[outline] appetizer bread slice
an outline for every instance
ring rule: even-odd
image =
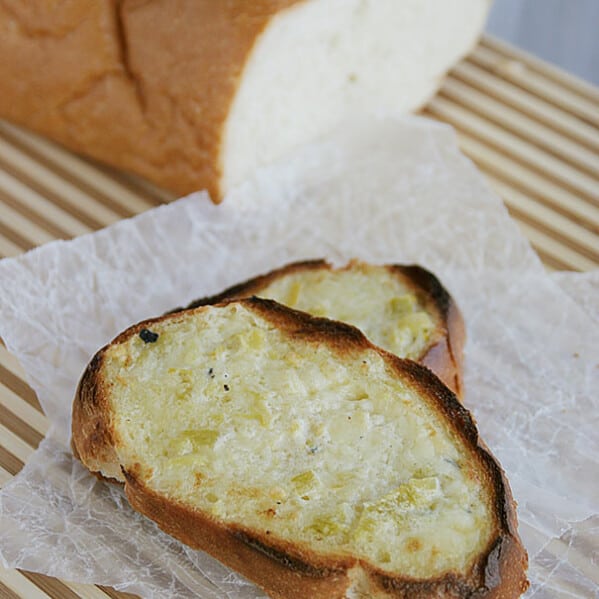
[[[461,314],[455,302],[437,278],[430,272],[419,266],[393,265],[376,266],[353,260],[345,267],[336,269],[322,259],[291,264],[230,288],[218,295],[193,302],[189,308],[230,299],[255,295],[274,300],[292,308],[320,316],[349,323],[359,328],[374,344],[403,358],[413,359],[429,367],[451,389],[461,397],[463,390],[462,369],[465,328]]]
[[[376,348],[355,327],[295,311],[268,300],[251,298],[174,313],[133,326],[96,354],[83,375],[73,406],[73,451],[92,472],[124,482],[130,504],[170,534],[194,548],[203,549],[260,585],[271,597],[325,599],[352,597],[518,597],[526,588],[526,554],[517,535],[515,507],[503,471],[480,440],[471,417],[447,388],[426,368]]]

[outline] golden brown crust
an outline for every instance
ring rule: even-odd
[[[301,0],[231,0],[224,2],[209,0],[68,0],[58,4],[38,1],[3,0],[0,4],[0,57],[0,80],[4,83],[0,101],[0,116],[44,134],[72,149],[113,165],[145,176],[159,185],[183,195],[199,189],[208,189],[215,201],[220,199],[220,171],[219,158],[224,124],[244,67],[256,40],[274,15]]]
[[[109,478],[100,473],[106,464],[113,465],[118,464],[118,458],[114,449],[115,445],[114,430],[110,420],[111,410],[104,393],[104,385],[100,374],[105,350],[103,349],[96,354],[87,367],[80,381],[73,406],[72,419],[72,432],[71,447],[74,455],[79,459],[95,474],[103,478]]]
[[[222,524],[203,513],[171,501],[149,489],[131,473],[126,473],[126,494],[133,507],[155,521],[164,531],[193,548],[205,551],[233,569],[265,588],[271,597],[286,599],[303,597],[317,599],[342,599],[348,584],[346,570],[325,569],[319,570],[306,563],[292,558],[254,541],[254,537],[237,528]]]
[[[455,301],[433,273],[417,265],[393,265],[388,268],[402,274],[405,280],[413,282],[422,292],[420,296],[422,301],[431,311],[435,310],[440,316],[440,322],[444,332],[437,341],[429,347],[419,359],[420,363],[428,367],[459,397],[463,397],[463,351],[466,338],[465,324],[461,313]]]
[[[419,300],[429,312],[438,315],[438,330],[418,361],[432,370],[459,397],[463,397],[463,351],[466,335],[463,317],[456,303],[438,279],[429,271],[417,265],[403,265],[393,264],[385,267],[418,295]],[[191,303],[186,309],[259,294],[265,288],[278,278],[300,271],[313,270],[334,270],[333,266],[322,259],[317,259],[292,263],[260,276],[250,279],[231,287],[216,295],[199,299]],[[360,265],[360,261],[354,260],[340,270],[347,270]],[[178,307],[175,311],[183,309]]]
[[[230,300],[219,305],[237,302],[268,320],[291,337],[313,343],[325,343],[343,355],[370,350],[379,351],[390,368],[420,391],[421,396],[435,409],[443,413],[453,433],[464,440],[478,466],[477,471],[482,484],[493,490],[496,531],[486,551],[482,552],[467,574],[449,573],[433,579],[421,580],[391,575],[377,569],[366,561],[350,556],[323,556],[304,546],[271,537],[269,531],[259,531],[225,523],[199,510],[162,496],[147,487],[135,468],[125,472],[125,491],[133,507],[155,521],[163,530],[192,547],[204,550],[264,588],[273,598],[288,599],[297,597],[342,598],[355,583],[371,597],[396,598],[444,597],[505,599],[520,596],[528,586],[526,578],[527,556],[518,536],[515,506],[508,484],[502,469],[479,438],[473,419],[451,391],[424,366],[397,357],[374,346],[355,327],[292,310],[274,302],[253,297],[240,300]],[[75,401],[73,416],[73,445],[77,456],[89,467],[104,459],[117,459],[113,446],[115,439],[100,372],[105,347],[94,358],[84,373]],[[154,323],[169,319],[185,318],[186,314],[174,313],[139,323],[118,336],[111,344],[121,343]],[[193,311],[213,309],[202,306]]]

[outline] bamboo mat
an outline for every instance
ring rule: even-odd
[[[463,150],[485,174],[493,188],[497,191],[548,269],[584,271],[599,267],[599,89],[490,37],[484,37],[476,49],[456,67],[422,113],[455,126]],[[66,239],[87,233],[168,201],[173,196],[142,181],[79,157],[47,141],[0,120],[0,257],[14,256],[53,239]],[[18,362],[0,343],[0,486],[12,479],[44,436],[48,424]],[[36,599],[99,599],[131,597],[108,588],[64,582],[37,574],[0,569],[0,597]]]

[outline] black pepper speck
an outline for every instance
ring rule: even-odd
[[[139,335],[140,337],[144,342],[145,343],[154,343],[158,340],[159,336],[159,334],[151,331],[148,329],[144,328],[140,331]]]
[[[229,385],[225,384],[224,386],[224,390],[227,391],[231,390],[230,389]]]

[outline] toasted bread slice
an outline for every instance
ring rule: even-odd
[[[463,319],[455,302],[439,280],[429,271],[417,265],[373,265],[354,260],[342,268],[334,268],[323,259],[293,263],[230,288],[217,295],[195,301],[188,308],[254,295],[274,300],[287,306],[319,316],[349,323],[359,328],[374,344],[403,358],[413,359],[428,367],[461,398],[463,390],[462,374],[465,331]]]
[[[269,300],[250,298],[174,313],[133,326],[96,354],[82,377],[74,403],[72,440],[75,453],[93,473],[123,481],[131,506],[157,522],[162,529],[192,547],[206,551],[260,585],[271,597],[325,599],[349,597],[517,597],[526,589],[526,554],[517,535],[514,503],[501,468],[480,441],[472,419],[453,394],[428,369],[375,347],[355,327],[292,310]]]

